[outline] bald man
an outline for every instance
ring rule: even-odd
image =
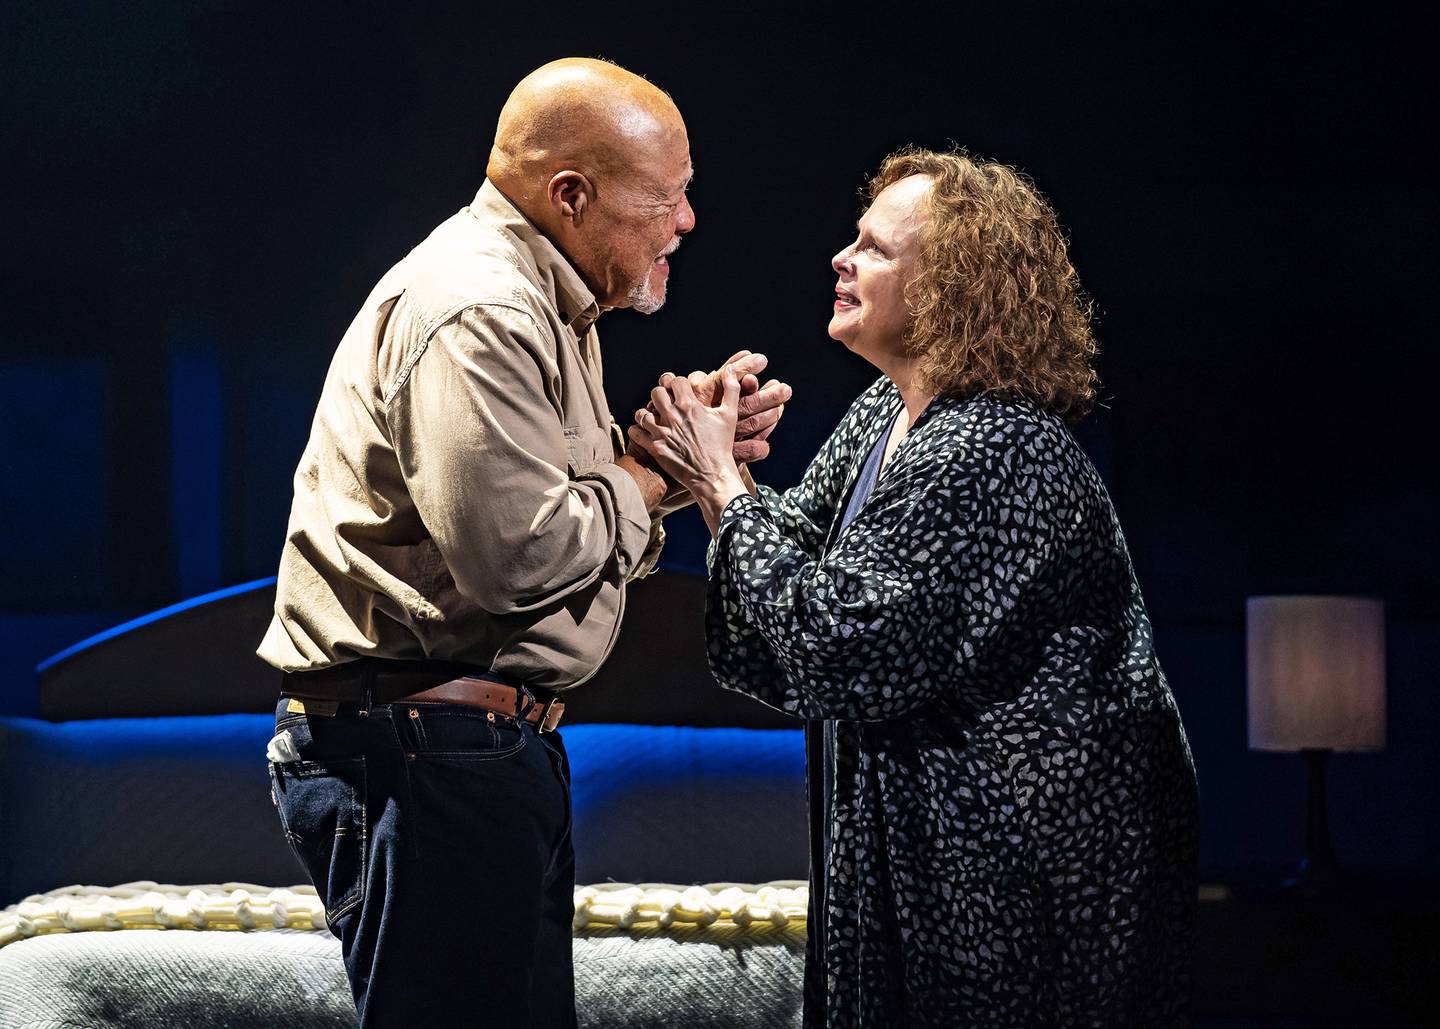
[[[298,472],[272,621],[258,653],[284,673],[269,764],[282,827],[317,888],[343,952],[362,1026],[569,1026],[575,1023],[571,958],[573,879],[568,773],[556,697],[590,677],[609,654],[619,627],[626,583],[650,572],[663,544],[661,516],[688,499],[640,456],[627,453],[603,392],[596,319],[614,307],[653,313],[664,303],[671,255],[696,222],[686,192],[692,173],[685,123],[668,96],[645,80],[605,62],[568,59],[544,66],[518,84],[501,113],[485,181],[471,205],[446,221],[380,280],[345,334],[332,362]],[[764,357],[741,352],[730,359],[748,389],[738,460],[758,460],[789,391],[780,383],[757,386]],[[695,379],[714,399],[719,375]]]

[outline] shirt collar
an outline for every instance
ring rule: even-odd
[[[479,189],[470,207],[471,214],[479,220],[505,229],[516,240],[517,248],[538,273],[538,282],[553,299],[562,320],[579,335],[583,335],[601,313],[596,299],[567,257],[492,183],[487,179]]]

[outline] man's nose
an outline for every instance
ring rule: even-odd
[[[696,216],[693,208],[687,196],[682,196],[682,201],[677,213],[676,232],[681,233],[688,233],[694,228],[696,221]]]

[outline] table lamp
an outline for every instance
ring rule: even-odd
[[[1337,879],[1339,871],[1330,845],[1325,796],[1325,764],[1331,751],[1372,751],[1384,748],[1386,731],[1384,605],[1376,599],[1334,596],[1260,596],[1247,598],[1248,729],[1250,749],[1301,753],[1308,767],[1307,851],[1288,885],[1320,889]]]

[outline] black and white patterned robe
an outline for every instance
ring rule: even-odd
[[[1169,1026],[1186,1024],[1196,891],[1197,811],[1193,764],[1176,707],[1153,650],[1151,629],[1113,508],[1095,470],[1060,419],[1023,400],[936,398],[908,432],[855,519],[840,529],[844,505],[863,462],[900,407],[899,392],[883,377],[857,400],[794,490],[739,497],[727,506],[711,549],[707,628],[710,663],[720,683],[808,721],[813,891],[805,1018],[807,1027],[914,1027]]]

